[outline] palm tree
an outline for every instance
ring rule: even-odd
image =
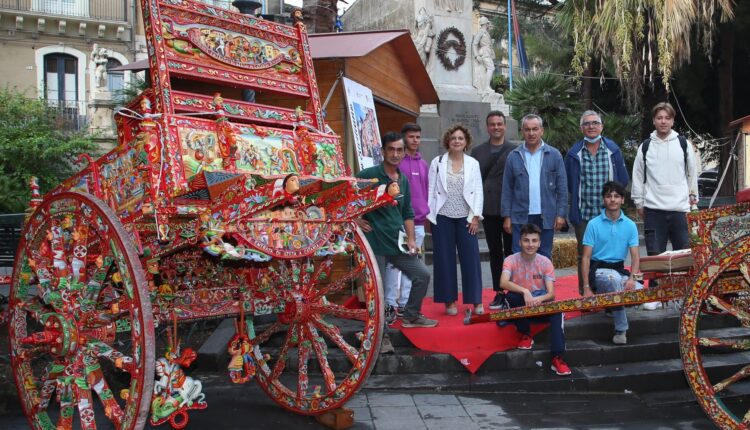
[[[569,31],[573,38],[575,46],[572,67],[579,75],[584,73],[594,59],[610,60],[623,88],[628,106],[635,109],[640,103],[646,85],[652,89],[661,85],[668,93],[673,72],[689,60],[693,45],[692,36],[696,38],[695,43],[708,57],[711,53],[718,22],[726,22],[733,18],[734,0],[568,0],[561,4],[559,17],[561,25]]]

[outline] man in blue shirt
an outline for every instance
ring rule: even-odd
[[[529,223],[538,225],[542,230],[539,253],[551,259],[551,254],[554,231],[566,226],[565,216],[567,211],[568,197],[567,181],[563,159],[559,151],[542,140],[544,132],[542,117],[534,114],[527,114],[521,121],[524,143],[512,151],[508,156],[504,172],[501,200],[501,215],[504,219],[503,227],[507,234],[512,234],[513,253],[520,251],[520,229],[522,225]]]
[[[583,294],[583,280],[581,264],[583,249],[582,240],[588,221],[599,215],[602,209],[602,202],[600,194],[603,184],[608,181],[617,181],[627,188],[629,177],[621,150],[615,142],[603,136],[603,120],[597,112],[588,109],[580,116],[580,127],[584,137],[574,144],[568,152],[565,158],[565,166],[567,175],[568,189],[571,196],[569,219],[574,226],[577,240],[579,294]]]
[[[601,214],[589,221],[583,239],[582,271],[584,296],[589,297],[596,293],[606,293],[634,289],[639,287],[634,276],[639,270],[639,245],[637,227],[621,210],[627,192],[623,185],[613,180],[603,184],[602,193],[604,208]],[[615,330],[613,344],[627,344],[626,334],[628,327],[627,317],[624,307],[612,308]],[[631,263],[630,271],[625,270],[624,261],[630,251]]]

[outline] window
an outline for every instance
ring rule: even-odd
[[[107,74],[108,76],[107,81],[108,91],[112,94],[113,98],[117,98],[121,97],[121,93],[125,86],[125,82],[124,71],[114,71],[110,69],[112,69],[121,66],[121,62],[114,58],[110,57],[107,63]]]
[[[75,106],[78,99],[78,90],[77,59],[71,55],[63,54],[49,54],[44,56],[44,79],[45,97],[51,105],[71,106]]]

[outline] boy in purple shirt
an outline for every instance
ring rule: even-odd
[[[428,201],[428,164],[422,159],[419,149],[421,141],[421,127],[414,123],[406,123],[402,128],[401,132],[406,148],[406,155],[399,165],[399,170],[408,180],[411,193],[411,201],[414,215],[416,246],[421,249],[425,235],[426,217],[429,212]],[[389,264],[387,268],[384,284],[386,305],[386,320],[389,325],[400,315],[408,300],[412,282],[397,269]]]

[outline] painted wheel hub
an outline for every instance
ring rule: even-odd
[[[21,343],[34,346],[41,346],[48,350],[51,355],[62,358],[76,352],[78,345],[78,329],[74,320],[57,313],[50,313],[42,315],[43,330],[21,339]]]

